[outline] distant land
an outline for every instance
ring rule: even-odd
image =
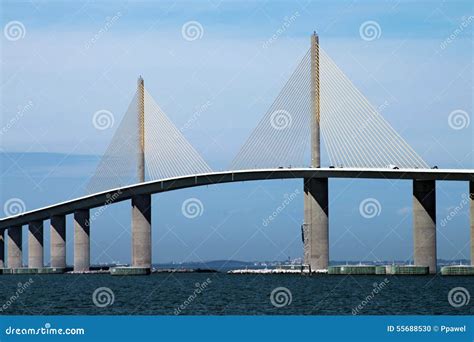
[[[272,268],[280,265],[297,264],[301,264],[301,259],[296,260],[264,261],[250,261],[228,260],[215,260],[203,262],[163,263],[153,264],[152,267],[158,269],[209,269],[224,272],[234,269],[257,268]],[[341,261],[335,260],[330,262],[330,265],[343,265],[347,264],[351,265],[364,264],[370,265],[393,264],[409,264],[414,262],[412,261],[401,260],[379,261]],[[458,259],[452,260],[438,259],[438,266],[441,267],[445,265],[462,264],[471,264],[469,259]]]
[[[302,265],[301,259],[293,259],[295,260],[275,261],[250,261],[228,260],[214,260],[203,262],[175,262],[152,264],[153,272],[161,273],[162,272],[176,272],[180,273],[197,272],[227,272],[232,270],[253,269],[270,269],[279,268],[283,265]],[[399,260],[391,261],[330,261],[330,266],[343,265],[389,265],[393,264],[402,265],[406,265],[413,264],[413,261]],[[109,273],[109,268],[117,266],[131,266],[127,264],[113,263],[91,265],[90,269],[91,273]],[[437,259],[438,270],[443,266],[452,265],[469,265],[472,263],[467,259],[457,259],[453,260]],[[73,271],[73,267],[69,264],[66,268],[67,273]]]

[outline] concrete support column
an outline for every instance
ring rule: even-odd
[[[58,268],[66,268],[66,250],[65,246],[66,242],[66,223],[64,214],[59,216],[52,216],[50,220],[51,225],[50,232],[50,245],[51,263],[51,267]]]
[[[88,209],[83,210],[78,210],[74,212],[74,271],[82,272],[83,271],[88,271],[90,267],[90,214]]]
[[[430,274],[435,274],[437,270],[436,235],[436,201],[435,180],[413,180],[413,213],[414,235],[414,261],[415,265],[428,266]]]
[[[43,221],[33,221],[29,223],[28,248],[28,268],[41,268],[44,266],[43,261]]]
[[[9,227],[7,231],[8,235],[8,251],[7,262],[8,268],[18,268],[22,267],[22,226],[12,226],[14,227]]]
[[[303,232],[304,236],[304,248],[305,264],[309,264],[312,272],[321,269],[327,269],[329,264],[329,247],[328,216],[329,212],[328,191],[328,178],[312,178],[304,180],[304,218],[305,220]]]
[[[5,229],[0,229],[0,269],[3,269],[5,266],[5,256],[4,239]]]
[[[132,198],[132,266],[134,267],[151,268],[151,195],[138,195],[133,197]]]
[[[474,265],[474,181],[470,181],[469,184],[469,188],[470,208],[470,245],[471,251],[470,255],[471,261],[471,265]]]

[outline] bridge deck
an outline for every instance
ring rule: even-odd
[[[303,178],[347,178],[425,180],[474,181],[474,169],[402,169],[394,170],[390,169],[332,168],[279,168],[275,169],[262,169],[216,172],[171,178],[140,183],[89,195],[26,212],[18,215],[0,219],[0,228],[5,228],[22,225],[35,220],[46,220],[55,215],[66,215],[80,209],[90,209],[130,199],[133,195],[146,194],[153,194],[197,186],[235,182],[280,179]]]

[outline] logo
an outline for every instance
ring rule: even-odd
[[[199,216],[202,216],[204,209],[203,203],[198,199],[196,198],[189,198],[183,202],[181,210],[183,215],[187,218],[191,219],[195,218]]]
[[[360,25],[359,29],[359,33],[361,38],[366,41],[372,41],[381,37],[382,30],[381,29],[380,25],[375,21],[366,21]]]
[[[23,23],[19,21],[10,21],[5,25],[4,30],[4,35],[8,41],[17,41],[24,38],[26,34],[26,29]]]
[[[456,308],[458,308],[468,304],[470,300],[470,294],[466,288],[462,287],[456,287],[452,289],[451,289],[448,294],[448,301],[450,305]]]
[[[272,305],[278,308],[280,308],[291,304],[292,300],[292,294],[290,290],[288,288],[284,287],[277,287],[271,292],[270,299]]]
[[[284,110],[276,110],[271,114],[270,121],[272,127],[277,130],[283,130],[289,127],[291,127],[292,121],[292,117],[288,111]]]
[[[109,128],[113,127],[115,121],[114,116],[110,111],[103,109],[94,113],[93,117],[92,122],[95,128],[99,130],[105,130]]]
[[[451,112],[448,117],[448,123],[451,128],[455,130],[460,130],[466,128],[470,125],[470,118],[467,112],[463,110],[458,109]]]
[[[113,304],[115,299],[114,293],[110,288],[106,287],[99,287],[93,292],[92,299],[93,303],[98,307],[102,308]]]
[[[22,200],[18,198],[12,198],[8,200],[7,200],[4,205],[4,211],[5,215],[9,216],[18,215],[26,211],[26,206],[23,200]]]
[[[369,219],[380,215],[382,208],[380,203],[377,199],[373,198],[367,198],[362,201],[359,206],[359,211],[362,217]]]
[[[184,24],[183,25],[181,30],[182,36],[185,40],[190,41],[194,41],[202,38],[204,33],[204,30],[202,25],[197,21],[189,21]]]

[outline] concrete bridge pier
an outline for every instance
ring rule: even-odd
[[[329,212],[328,193],[328,178],[312,178],[304,180],[304,228],[304,248],[305,264],[309,265],[312,272],[321,269],[327,269],[329,262],[329,247],[328,216]]]
[[[150,269],[151,267],[151,195],[137,195],[132,198],[132,267]]]
[[[12,269],[21,268],[22,266],[22,226],[13,226],[8,228],[7,232],[8,236],[8,251],[7,262],[8,268]]]
[[[470,208],[470,255],[471,265],[474,265],[474,181],[470,181],[469,184],[469,188]]]
[[[33,221],[29,223],[28,248],[28,268],[38,269],[44,267],[43,260],[44,259],[43,252],[43,221]]]
[[[435,180],[413,180],[413,213],[414,235],[414,261],[415,265],[428,266],[430,274],[435,274],[437,270],[436,234],[436,201]]]
[[[88,209],[84,209],[82,210],[78,210],[74,212],[74,271],[79,272],[88,271],[90,267],[90,214]]]
[[[303,226],[304,254],[304,263],[310,267],[311,272],[322,269],[327,269],[329,262],[328,214],[328,178],[304,178],[304,222]],[[312,110],[311,125],[311,167],[316,168],[320,168],[320,97],[319,71],[319,37],[315,32],[311,37],[311,69],[310,73],[311,81],[311,106]]]
[[[57,216],[52,216],[50,220],[51,225],[50,230],[50,239],[51,261],[51,267],[56,268],[66,268],[66,250],[65,246],[66,240],[66,223],[64,214]]]
[[[3,269],[5,266],[5,256],[4,239],[5,229],[0,229],[0,269]]]

